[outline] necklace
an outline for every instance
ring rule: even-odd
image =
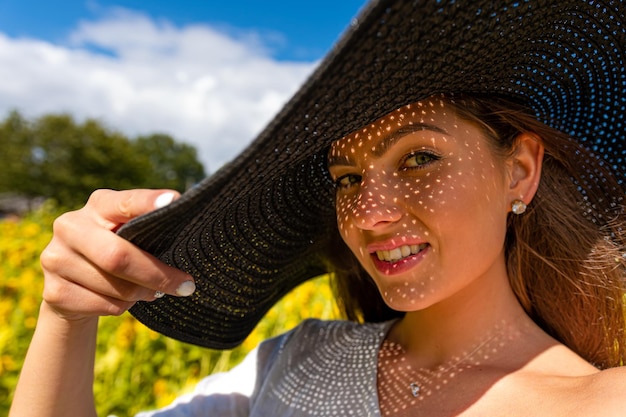
[[[414,397],[418,397],[420,394],[421,388],[419,384],[415,382],[411,382],[409,386],[411,390],[411,392]]]
[[[441,367],[429,378],[424,380],[421,384],[417,381],[410,381],[409,388],[413,397],[419,397],[424,387],[431,383],[435,378],[438,378],[452,370],[458,367],[464,362],[471,358],[474,355],[482,348],[492,341],[495,337],[495,335],[488,338],[467,354],[454,361],[452,364],[442,369]]]

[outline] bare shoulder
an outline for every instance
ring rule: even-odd
[[[626,393],[626,366],[611,368],[599,372],[589,376],[595,388],[596,385],[598,389],[605,389],[611,387],[614,389],[618,389],[618,388],[622,390],[622,394]],[[626,398],[623,394],[622,399]]]
[[[605,417],[622,416],[626,416],[626,367],[623,366],[604,370],[593,374],[586,377],[584,386],[588,392],[591,404],[595,406],[595,415]]]
[[[618,367],[605,370],[599,370],[562,345],[557,345],[532,360],[523,368],[503,380],[512,382],[507,388],[513,388],[516,393],[513,397],[506,397],[509,401],[518,403],[519,408],[525,407],[526,415],[541,415],[579,417],[626,417],[626,367]]]
[[[576,406],[570,412],[569,416],[626,417],[626,367],[619,367],[602,370],[597,369],[566,347],[561,345],[554,349],[555,355],[546,355],[558,369],[553,369],[555,391],[562,394],[561,398],[567,399],[567,403]]]
[[[579,375],[558,375],[546,378],[547,391],[553,393],[551,405],[555,411],[568,410],[567,415],[571,417],[576,416],[615,417],[626,417],[626,367],[613,368],[600,371],[596,369],[588,373],[581,367]]]

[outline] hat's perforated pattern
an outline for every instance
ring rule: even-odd
[[[324,271],[323,259],[334,218],[333,198],[325,167],[325,152],[331,142],[408,103],[440,92],[499,93],[526,101],[545,122],[576,137],[611,166],[623,188],[626,174],[625,118],[626,114],[626,8],[621,1],[546,0],[474,1],[376,1],[358,18],[313,76],[245,152],[182,199],[162,210],[130,223],[119,232],[143,248],[197,277],[197,292],[186,300],[167,296],[152,303],[139,303],[130,311],[149,327],[181,340],[210,347],[229,348],[243,340],[268,308],[293,286]],[[605,208],[599,199],[597,174],[590,171],[581,187],[587,196],[581,210],[601,223]]]

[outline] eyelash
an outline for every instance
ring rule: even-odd
[[[401,160],[401,169],[406,170],[420,170],[441,159],[441,156],[431,151],[419,150],[421,151],[415,151],[408,154]],[[335,185],[337,189],[346,189],[361,182],[361,175],[353,174],[345,174],[335,180]],[[407,163],[413,159],[422,156],[429,158],[426,162],[418,163],[414,166],[407,166]]]
[[[421,150],[419,151],[412,152],[405,157],[402,161],[401,166],[405,169],[409,170],[418,169],[422,169],[437,161],[441,159],[441,156],[431,151]],[[424,156],[428,158],[428,161],[420,163],[418,163],[414,166],[407,166],[407,162],[411,161],[411,160],[420,156]]]
[[[346,174],[336,179],[335,183],[335,187],[338,189],[346,189],[350,187],[355,184],[357,184],[361,182],[361,177],[360,175],[352,174]],[[342,183],[348,179],[349,183],[345,184]]]

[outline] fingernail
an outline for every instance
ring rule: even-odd
[[[154,204],[155,208],[161,208],[169,204],[174,200],[175,194],[173,193],[166,193],[159,195],[155,200]]]
[[[194,292],[196,288],[195,282],[191,280],[183,282],[177,289],[176,292],[177,297],[178,296],[185,297],[189,296],[194,293]]]

